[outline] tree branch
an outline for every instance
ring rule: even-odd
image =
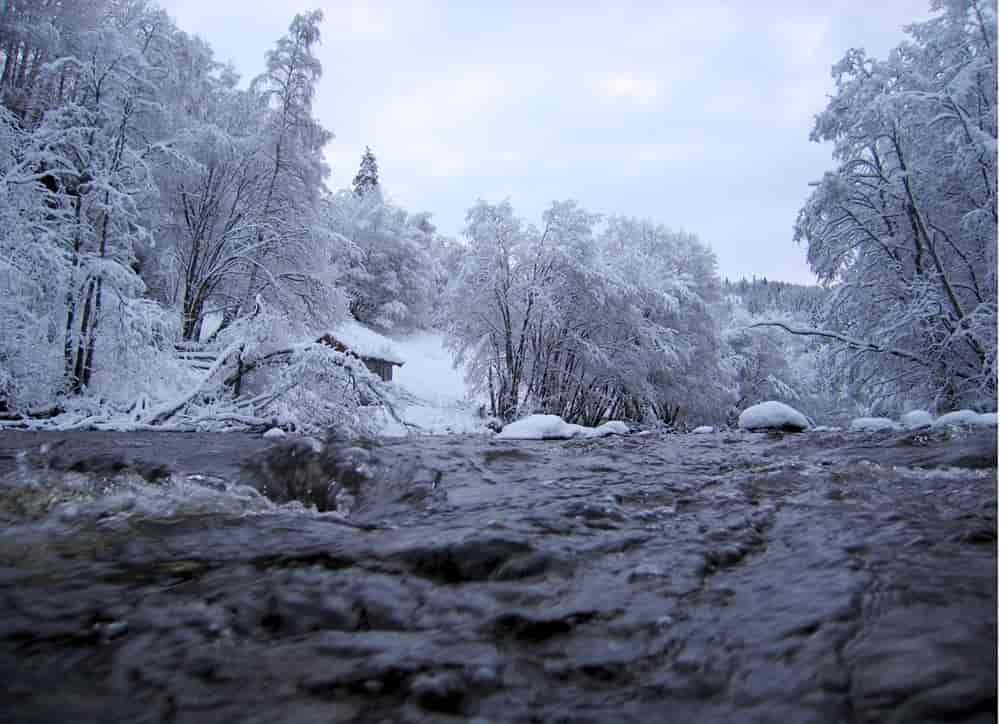
[[[881,346],[870,342],[849,337],[833,331],[827,330],[794,328],[782,322],[774,321],[767,321],[753,324],[748,326],[749,329],[764,327],[777,327],[792,335],[821,337],[839,342],[852,349],[890,355],[916,363],[926,367],[931,366],[931,362],[911,352],[897,348]]]

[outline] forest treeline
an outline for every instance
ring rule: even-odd
[[[391,202],[373,152],[367,148],[351,188],[331,191],[324,149],[334,136],[314,114],[322,12],[301,13],[262,55],[261,72],[246,83],[200,39],[185,33],[161,8],[146,0],[7,0],[0,15],[0,412],[12,414],[53,407],[97,419],[126,412],[135,423],[160,423],[184,411],[191,423],[232,423],[278,418],[306,427],[365,428],[366,408],[380,397],[362,365],[315,340],[349,317],[389,334],[439,328],[493,415],[506,419],[541,410],[589,424],[610,417],[683,425],[731,422],[743,405],[769,398],[792,402],[816,417],[917,406],[996,408],[997,350],[997,22],[993,4],[977,0],[936,1],[934,19],[908,27],[908,38],[883,61],[850,50],[834,69],[835,93],[817,119],[812,139],[834,145],[836,165],[813,189],[794,226],[822,287],[720,278],[711,248],[696,237],[647,220],[593,213],[570,201],[556,201],[536,222],[522,219],[507,201],[472,203],[460,239],[440,235],[428,212],[412,213]],[[193,348],[215,354],[208,371],[190,365]]]

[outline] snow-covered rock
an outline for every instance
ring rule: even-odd
[[[699,426],[690,431],[693,434],[709,434],[715,432],[715,427],[707,425],[702,425],[704,426]]]
[[[629,427],[623,421],[609,421],[595,428],[590,428],[584,427],[585,432],[584,437],[601,437],[616,434],[629,434]]]
[[[772,429],[792,431],[802,431],[810,428],[810,423],[805,415],[788,405],[777,401],[767,401],[747,407],[740,415],[738,419],[738,427],[747,430],[763,430]]]
[[[970,426],[985,426],[983,427],[997,426],[997,413],[977,413],[969,409],[965,409],[944,414],[936,419],[932,425],[936,428],[965,425]]]
[[[975,424],[979,426],[991,427],[997,427],[998,422],[997,417],[997,413],[983,413],[979,415]]]
[[[914,430],[930,426],[934,423],[934,418],[928,411],[922,410],[913,410],[900,416],[900,423],[906,430]]]
[[[824,432],[841,432],[844,430],[840,427],[836,426],[830,426],[822,425],[813,427],[810,431],[819,433]]]
[[[283,438],[287,436],[284,430],[277,427],[273,427],[263,433],[263,437],[269,439],[276,439]]]
[[[891,419],[884,417],[863,417],[852,420],[850,426],[850,431],[873,432],[888,431],[900,429],[900,425]]]
[[[555,439],[588,438],[601,437],[614,434],[628,434],[628,426],[620,421],[611,421],[594,428],[568,423],[556,415],[535,414],[514,422],[507,425],[498,433],[497,438],[504,439],[529,439],[534,440]]]

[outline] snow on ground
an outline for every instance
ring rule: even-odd
[[[805,430],[810,427],[810,423],[805,415],[786,404],[776,401],[767,401],[747,407],[740,415],[738,419],[738,427],[747,430],[772,429],[786,429]]]
[[[453,368],[451,352],[445,348],[443,336],[439,332],[422,331],[394,342],[395,346],[406,359],[403,367],[394,369],[394,382],[401,387],[432,405],[443,406],[451,406],[459,402],[465,402],[469,398],[463,370]]]
[[[707,425],[702,425],[704,426],[699,426],[690,431],[693,434],[709,434],[715,432],[715,427]]]
[[[404,366],[394,368],[393,385],[399,393],[397,412],[406,425],[388,418],[381,431],[384,436],[403,436],[410,432],[436,434],[484,433],[486,421],[477,414],[478,403],[470,393],[465,382],[463,370],[453,368],[451,352],[445,348],[442,335],[438,332],[422,331],[393,342],[394,347],[405,361]]]
[[[851,420],[850,431],[861,432],[874,432],[894,430],[900,429],[900,425],[896,422],[889,418],[883,417],[864,417]]]
[[[600,437],[615,434],[628,434],[628,427],[625,423],[618,421],[611,421],[594,428],[568,423],[557,415],[535,414],[506,425],[497,435],[497,439],[523,439],[534,440],[557,439],[569,439],[577,437],[589,438]]]

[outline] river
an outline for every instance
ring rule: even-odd
[[[640,434],[590,441],[514,442],[471,436],[408,439],[378,443],[267,441],[237,434],[0,432],[0,720],[15,722],[780,722],[997,722],[997,450],[995,430],[903,434]]]

